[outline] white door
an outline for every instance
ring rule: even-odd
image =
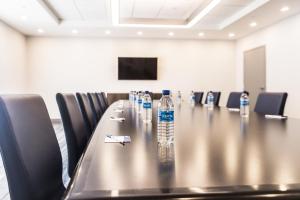
[[[244,87],[250,94],[250,107],[253,111],[259,93],[265,91],[266,89],[266,53],[265,46],[264,46],[253,49],[244,52]]]

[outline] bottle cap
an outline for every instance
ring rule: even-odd
[[[149,94],[149,91],[145,91],[145,94]]]
[[[170,95],[170,90],[162,90],[162,94],[165,95]]]
[[[245,90],[242,92],[247,95],[248,96],[249,96],[249,92]]]

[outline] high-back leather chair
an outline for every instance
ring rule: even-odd
[[[213,92],[214,100],[214,104],[215,106],[219,106],[220,96],[221,96],[221,92]],[[205,103],[206,105],[207,103],[208,93],[210,92],[208,92],[206,96]]]
[[[198,104],[202,104],[203,94],[205,93],[201,92],[194,92],[195,98],[195,103]]]
[[[105,101],[103,98],[101,93],[96,93],[98,102],[101,108],[101,109],[103,112],[103,114],[106,110],[107,109]]]
[[[90,134],[92,134],[97,124],[97,119],[96,119],[92,110],[92,108],[89,102],[87,95],[83,93],[76,93],[76,95],[80,108],[82,114],[86,125],[88,129]]]
[[[57,139],[45,104],[42,98],[36,95],[11,95],[0,97],[0,142],[1,152],[9,188],[11,200],[60,200],[65,190],[62,180],[62,159]]]
[[[287,97],[289,95],[286,93],[279,93],[267,92],[263,92],[265,93],[260,93],[258,97],[254,111],[258,113],[266,115],[266,114],[271,115],[283,115]]]
[[[240,98],[242,94],[242,92],[231,92],[229,95],[226,107],[229,108],[236,108],[236,109],[240,108]]]
[[[88,98],[93,111],[94,115],[97,120],[97,123],[101,118],[103,113],[101,108],[98,102],[98,101],[97,97],[95,93],[87,93]]]
[[[65,94],[57,93],[56,98],[57,102],[61,116],[65,133],[67,145],[68,153],[68,160],[69,164],[68,173],[71,178],[81,156],[85,149],[90,135],[87,129],[82,115],[75,97],[73,94]]]
[[[101,94],[105,102],[106,108],[110,107],[109,106],[108,100],[106,94],[103,92],[101,92]]]

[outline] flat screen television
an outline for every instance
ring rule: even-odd
[[[118,79],[121,80],[157,80],[157,58],[153,58],[131,57],[119,57],[118,60]]]

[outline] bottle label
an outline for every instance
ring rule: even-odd
[[[162,122],[173,122],[174,120],[174,111],[161,111],[159,114],[159,120]]]
[[[142,104],[142,99],[138,99],[138,104]]]
[[[248,106],[249,105],[249,101],[245,100],[241,100],[240,102],[240,106]]]
[[[147,109],[151,109],[152,107],[151,103],[149,102],[145,103],[143,103],[143,108]]]

